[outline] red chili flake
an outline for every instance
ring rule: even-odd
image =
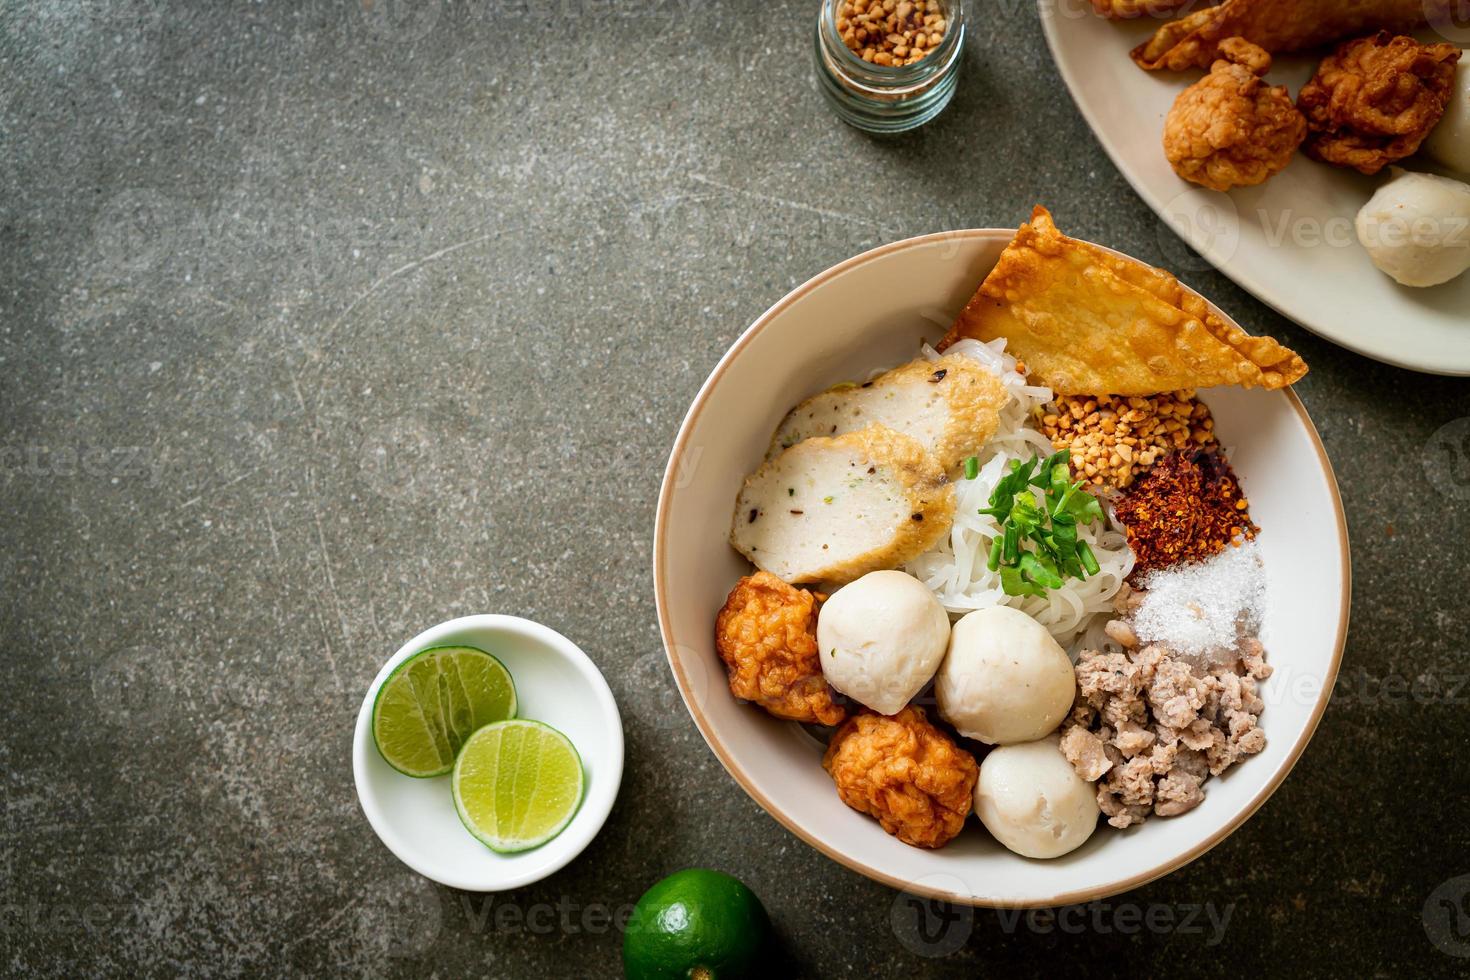
[[[1237,478],[1225,457],[1215,448],[1170,453],[1123,494],[1114,511],[1125,528],[1136,562],[1130,581],[1151,570],[1205,559],[1247,539],[1254,538],[1259,529],[1250,521],[1247,499],[1242,495]]]

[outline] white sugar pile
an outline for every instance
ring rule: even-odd
[[[1231,547],[1205,561],[1149,572],[1138,585],[1146,593],[1131,622],[1140,640],[1161,644],[1183,655],[1196,657],[1235,649],[1241,634],[1254,636],[1258,630],[1265,597],[1265,574],[1256,543],[1250,540],[1239,547]]]

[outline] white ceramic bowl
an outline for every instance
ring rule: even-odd
[[[1214,388],[1203,393],[1251,502],[1270,581],[1262,635],[1276,672],[1263,688],[1267,749],[1208,784],[1205,802],[1188,814],[1119,832],[1104,826],[1082,848],[1058,860],[1027,860],[1001,848],[974,819],[961,837],[937,852],[908,847],[841,802],[820,763],[822,746],[798,725],[778,721],[730,696],[713,643],[713,621],[729,590],[750,567],[726,542],[740,482],[761,460],[775,426],[792,405],[827,386],[914,358],[921,340],[937,340],[1014,236],[1011,230],[973,230],[927,236],[880,247],[834,267],[792,291],[751,326],[721,360],[697,396],[678,435],[661,491],[656,521],[654,575],[661,629],[677,683],[700,730],[725,767],[759,804],[798,836],[850,868],[906,891],[971,904],[1005,907],[1051,906],[1104,898],[1162,876],[1202,854],[1237,828],[1276,789],[1303,751],[1326,706],[1340,662],[1347,627],[1350,573],[1345,521],[1331,466],[1301,403],[1293,393]]]
[[[583,651],[556,631],[528,620],[506,615],[473,615],[431,627],[408,642],[383,666],[364,698],[354,735],[353,766],[358,799],[376,833],[394,854],[416,872],[445,885],[471,891],[499,891],[524,886],[554,873],[580,854],[602,827],[616,798],[623,767],[623,737],[618,709],[605,679]],[[426,647],[451,644],[469,645],[491,652],[508,668],[517,688],[519,717],[542,721],[565,733],[580,753],[586,774],[585,798],[573,820],[557,837],[538,848],[515,854],[496,854],[472,837],[459,820],[451,795],[449,775],[419,780],[396,772],[380,757],[371,734],[372,709],[380,685],[403,660]]]

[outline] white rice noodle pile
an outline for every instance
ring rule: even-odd
[[[1005,474],[1011,461],[1049,455],[1053,450],[1048,438],[1029,426],[1031,410],[1052,400],[1050,388],[1030,385],[1016,369],[1016,359],[1004,353],[1004,338],[988,343],[965,339],[951,346],[945,353],[969,355],[996,373],[1012,397],[1000,414],[999,429],[981,456],[981,468],[975,480],[958,479],[956,518],[951,532],[929,551],[910,562],[905,569],[927,585],[951,614],[960,615],[977,609],[1006,605],[1019,609],[1045,626],[1064,649],[1080,648],[1078,641],[1099,633],[1115,597],[1135,563],[1124,534],[1109,520],[1078,527],[1079,539],[1089,543],[1101,569],[1086,580],[1067,578],[1062,588],[1049,590],[1046,597],[1005,595],[998,572],[986,567],[993,541],[1003,535],[997,519],[977,513],[989,505],[990,493]],[[927,345],[922,353],[930,359],[938,356]],[[1032,489],[1040,505],[1045,501],[1041,491]]]

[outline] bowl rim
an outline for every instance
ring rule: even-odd
[[[1293,769],[1319,725],[1333,692],[1345,649],[1351,602],[1351,557],[1346,519],[1336,476],[1318,432],[1298,395],[1290,388],[1281,389],[1306,430],[1326,479],[1338,533],[1338,560],[1342,574],[1340,609],[1332,660],[1309,719],[1282,764],[1265,785],[1226,825],[1176,858],[1161,865],[1091,888],[1066,891],[1050,896],[1005,903],[900,879],[824,843],[800,826],[755,787],[754,782],[715,735],[709,721],[691,694],[689,682],[674,654],[675,644],[666,599],[667,523],[680,460],[688,438],[713,389],[736,358],[777,317],[802,298],[835,277],[888,254],[938,242],[1014,238],[1014,229],[987,228],[946,231],[911,237],[872,248],[831,267],[792,289],[762,314],[732,344],[702,384],[678,429],[661,485],[656,511],[653,546],[654,591],[661,637],[681,698],[708,746],[749,797],[795,836],[836,862],[871,879],[912,895],[976,907],[1035,908],[1079,904],[1110,897],[1152,882],[1199,858],[1235,832],[1266,802]],[[1233,326],[1236,321],[1208,299],[1181,282]],[[1122,257],[1133,258],[1107,246],[1097,246]]]
[[[620,711],[605,676],[581,647],[553,628],[526,618],[507,614],[485,613],[462,616],[431,626],[409,639],[384,663],[368,687],[356,719],[352,751],[354,787],[358,803],[376,835],[394,856],[418,874],[443,885],[477,893],[504,891],[536,883],[559,871],[580,856],[605,826],[620,789],[626,756]],[[407,658],[469,630],[490,631],[526,637],[571,665],[590,691],[610,735],[599,755],[606,755],[606,774],[599,773],[601,785],[586,792],[573,818],[554,839],[566,837],[573,842],[565,854],[533,868],[488,882],[460,868],[450,871],[419,859],[418,853],[402,842],[403,832],[386,816],[370,783],[365,769],[376,749],[371,732],[372,711],[378,692],[389,675]],[[590,753],[578,748],[585,771]],[[449,808],[455,807],[446,784],[445,801]],[[429,778],[447,780],[449,774]]]

